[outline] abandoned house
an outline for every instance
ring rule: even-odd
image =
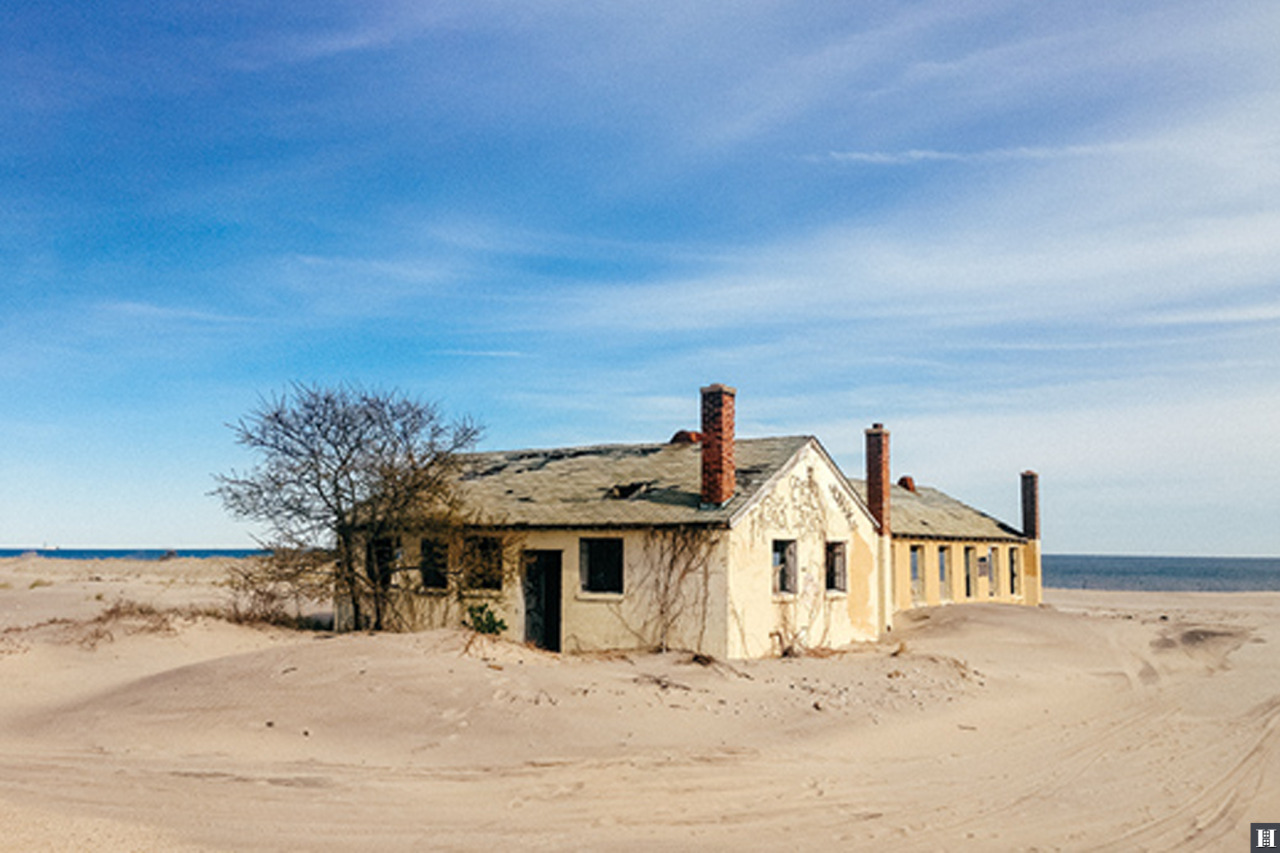
[[[670,442],[468,454],[460,484],[465,502],[483,512],[485,526],[452,543],[407,531],[393,541],[374,542],[370,552],[393,583],[393,625],[409,630],[459,623],[468,604],[485,603],[506,623],[505,635],[556,651],[679,647],[723,658],[750,658],[877,639],[892,627],[895,614],[915,607],[972,601],[1040,603],[1039,511],[1036,474],[1022,474],[1023,529],[1014,529],[934,489],[889,480],[889,433],[878,423],[866,431],[866,479],[849,480],[814,436],[736,438],[734,389],[717,383],[701,390],[701,431],[679,431]],[[464,560],[467,571],[449,571]]]

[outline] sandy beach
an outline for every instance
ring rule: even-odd
[[[174,850],[766,849],[816,844],[835,849],[954,850],[1247,850],[1249,822],[1280,821],[1280,593],[1136,593],[1047,590],[1044,608],[972,604],[906,614],[886,641],[837,653],[782,660],[696,662],[683,653],[564,657],[450,630],[408,635],[331,634],[232,624],[207,614],[226,602],[223,560],[70,561],[22,557],[0,563],[0,850]]]

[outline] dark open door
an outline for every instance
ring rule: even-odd
[[[539,647],[558,652],[561,647],[561,579],[562,560],[560,551],[535,550],[524,553],[525,640]]]

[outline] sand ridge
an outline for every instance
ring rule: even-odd
[[[1051,607],[950,606],[904,616],[886,642],[800,659],[698,663],[688,653],[562,656],[452,630],[410,635],[326,634],[234,625],[197,612],[225,599],[220,567],[201,560],[90,566],[20,557],[0,562],[0,820],[21,830],[0,838],[0,849],[79,849],[87,836],[95,849],[316,850],[361,849],[599,849],[760,848],[813,842],[859,848],[1008,850],[1240,849],[1250,823],[1280,815],[1280,669],[1271,650],[1280,639],[1280,594],[1150,594],[1050,591]],[[101,615],[121,600],[156,606],[165,619],[117,607],[118,619]]]

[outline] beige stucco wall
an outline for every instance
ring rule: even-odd
[[[508,625],[503,636],[521,643],[525,638],[526,619],[521,559],[524,551],[541,550],[561,553],[561,649],[568,652],[657,647],[665,640],[668,647],[693,650],[721,657],[726,656],[725,561],[727,531],[706,529],[683,533],[658,527],[650,530],[535,530],[509,534],[502,591],[489,591],[423,590],[414,567],[396,573],[399,592],[392,597],[395,616],[388,626],[406,631],[461,624],[468,605],[485,601]],[[580,572],[580,540],[585,537],[623,540],[623,590],[622,594],[583,591]],[[415,567],[420,563],[420,537],[403,536],[400,566]],[[662,572],[671,580],[678,574],[680,582],[666,584],[667,594],[658,595]],[[681,536],[683,548],[672,549]]]
[[[871,520],[822,453],[810,446],[799,454],[791,467],[782,472],[729,533],[728,643],[727,656],[747,658],[777,654],[787,647],[835,647],[856,641],[877,639],[881,626],[878,539]],[[774,594],[772,556],[774,540],[795,540],[797,556],[797,592],[790,594]],[[826,542],[846,542],[847,592],[826,590]]]
[[[696,554],[673,569],[665,537],[677,535],[666,529],[644,530],[537,531],[525,533],[524,548],[531,550],[555,550],[562,554],[562,651],[573,652],[612,649],[653,648],[661,643],[660,610],[655,592],[661,571],[673,571],[684,575],[682,584],[673,585],[667,599],[670,617],[666,641],[670,648],[690,649],[717,656],[725,656],[725,628],[724,607],[715,605],[725,599],[723,531],[705,530],[693,535],[705,537]],[[623,594],[584,592],[580,575],[580,539],[584,537],[623,539]],[[523,590],[517,589],[508,597],[509,631],[516,639],[524,639]]]
[[[1041,599],[1039,543],[1034,541],[1022,543],[975,540],[931,540],[894,536],[892,551],[894,606],[900,611],[918,607],[953,603],[990,601],[1038,605]],[[920,548],[921,585],[913,589],[911,567],[911,549]],[[970,594],[965,593],[966,551],[973,548],[973,575]],[[939,552],[943,548],[949,553],[949,581],[944,585],[939,568]],[[1010,589],[1010,554],[1015,555],[1018,575],[1018,590]],[[990,577],[978,570],[978,558],[988,555],[992,557]]]

